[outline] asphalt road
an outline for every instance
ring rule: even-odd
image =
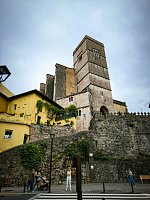
[[[27,200],[36,195],[37,194],[15,194],[11,193],[13,194],[0,194],[0,200]]]

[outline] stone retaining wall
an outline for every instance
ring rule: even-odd
[[[82,140],[86,137],[90,137],[90,147],[89,152],[94,153],[98,149],[103,151],[110,156],[116,157],[114,160],[102,161],[95,161],[89,158],[89,162],[82,164],[82,170],[83,182],[87,182],[91,181],[96,182],[127,182],[127,176],[126,171],[130,168],[134,173],[136,178],[138,178],[139,174],[150,174],[150,135],[150,115],[129,115],[125,116],[119,115],[115,115],[105,116],[95,115],[91,123],[91,128],[94,130],[77,133],[72,127],[61,127],[57,126],[51,127],[44,126],[41,132],[40,125],[35,125],[31,127],[31,131],[30,142],[37,142],[40,140],[45,139],[49,140],[49,133],[55,133],[53,149],[53,159],[52,180],[53,184],[57,184],[61,182],[60,180],[65,180],[67,162],[63,151],[68,145],[73,143],[77,140]],[[29,172],[22,167],[18,147],[0,153],[0,178],[6,186],[23,185],[28,176]],[[43,175],[49,177],[50,142],[47,149],[46,154],[40,167]],[[75,169],[72,169],[73,173],[73,179],[75,182]],[[92,164],[95,169],[89,169]],[[126,158],[131,158],[127,162]]]

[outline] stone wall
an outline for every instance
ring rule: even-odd
[[[74,104],[78,109],[79,110],[81,111],[80,116],[77,116],[76,129],[77,133],[78,132],[85,130],[89,130],[89,126],[91,118],[91,114],[90,103],[91,105],[90,98],[90,94],[89,92],[85,92],[83,93],[72,95],[73,99],[73,101],[69,102],[69,97],[63,98],[56,101],[58,104],[65,108],[66,107],[67,107],[72,104]]]
[[[24,168],[21,164],[20,154],[19,153],[19,148],[20,146],[13,148],[4,152],[0,154],[0,181],[2,181],[3,185],[9,186],[22,185],[22,187],[24,183],[28,178],[28,176],[30,172]],[[59,184],[60,182],[64,182],[66,177],[66,169],[69,162],[68,160],[63,153],[65,148],[66,147],[70,144],[71,144],[78,140],[83,140],[86,135],[87,134],[80,134],[73,134],[68,137],[68,136],[59,137],[56,135],[53,142],[53,154],[52,175],[52,183],[55,184]],[[50,141],[48,141],[48,147],[44,158],[40,167],[43,176],[49,177],[49,170],[50,148]],[[89,170],[88,163],[83,163],[82,168],[82,173],[83,177],[82,178],[83,182],[88,182],[89,180]],[[74,183],[76,179],[75,168],[72,168],[72,179]],[[66,128],[65,130],[64,128],[64,134],[65,132]]]
[[[72,136],[71,135],[76,133],[75,129],[71,126],[70,125],[66,126],[60,126],[56,125],[52,126],[41,125],[43,126],[37,125],[32,125],[30,131],[30,143],[45,139],[48,139],[50,134],[52,133],[55,134],[55,137]]]
[[[139,174],[150,174],[150,126],[150,114],[140,115],[131,114],[125,115],[117,115],[101,116],[96,113],[91,123],[91,128],[94,130],[77,133],[70,127],[51,127],[43,127],[43,131],[40,133],[40,126],[31,126],[31,133],[30,142],[37,142],[41,139],[48,139],[49,133],[52,131],[55,135],[53,146],[53,157],[52,180],[53,185],[65,180],[67,163],[69,162],[63,153],[65,148],[76,141],[80,141],[86,138],[90,138],[90,144],[89,153],[94,153],[97,149],[102,150],[112,159],[104,161],[94,161],[94,157],[90,158],[88,162],[82,164],[82,179],[85,184],[90,181],[95,182],[127,182],[127,171],[130,167],[138,181]],[[18,147],[16,147],[0,154],[0,177],[5,185],[22,185],[27,178],[29,172],[22,167]],[[43,175],[49,176],[49,168],[50,146],[50,141],[48,141],[48,147],[44,158],[40,167]],[[75,168],[73,168],[73,181],[75,181]],[[92,164],[95,169],[90,169]]]
[[[8,150],[1,153],[0,154],[0,182],[1,182],[3,186],[16,186],[23,185],[24,183],[27,179],[28,175],[27,175],[29,172],[25,170],[21,164],[21,162],[19,154],[18,147],[14,147],[14,148]]]
[[[135,114],[117,115],[119,114],[113,115],[102,116],[99,113],[95,114],[91,122],[91,129],[95,131],[96,132],[97,142],[97,148],[102,149],[109,154],[111,154],[115,156],[126,157],[137,157],[141,155],[150,156],[150,114]]]
[[[91,182],[127,182],[128,171],[130,168],[132,172],[133,172],[135,180],[139,182],[140,182],[139,175],[146,174],[150,174],[150,170],[149,172],[150,166],[150,161],[148,160],[137,160],[119,161],[115,160],[117,161],[98,161],[94,162],[94,168],[95,169],[91,170]]]

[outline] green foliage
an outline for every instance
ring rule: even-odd
[[[38,169],[41,164],[42,159],[44,156],[46,151],[47,145],[47,141],[42,141],[36,144],[34,143],[30,144],[27,144],[21,147],[20,148],[19,150],[20,154],[21,162],[24,167],[25,168],[29,170],[34,169]]]
[[[55,106],[51,104],[46,102],[47,103],[42,102],[44,101],[38,100],[36,104],[37,110],[37,112],[42,112],[43,107],[45,107],[45,109],[47,112],[47,114],[51,121],[56,115],[56,120],[67,119],[71,117],[76,117],[78,112],[78,110],[76,106],[74,105],[69,105],[71,106],[64,108],[66,109],[60,109]]]
[[[37,112],[42,112],[43,106],[44,105],[43,102],[44,101],[38,100],[36,104],[37,110]]]
[[[73,117],[77,117],[78,111],[77,107],[74,105],[70,105],[70,106],[65,108],[65,109],[59,111],[56,115],[56,120],[60,120],[64,119],[65,120]]]
[[[73,126],[74,124],[73,120],[72,122],[71,120],[70,125]]]
[[[44,103],[44,105],[45,109],[49,112],[47,113],[53,113],[53,115],[55,115],[60,112],[60,109],[53,105],[48,103]]]
[[[66,147],[65,151],[64,149],[64,154],[65,154],[67,158],[68,156],[71,161],[72,159],[73,165],[74,165],[76,161],[77,154],[79,153],[80,155],[81,161],[88,161],[89,144],[89,140],[87,139],[85,139],[81,141],[77,141]]]
[[[62,159],[63,155],[64,154],[58,153],[60,154],[54,154],[53,157],[53,162],[58,162]]]
[[[94,160],[111,160],[111,157],[110,156],[105,154],[103,151],[104,150],[97,149],[94,153],[93,158],[94,156]]]
[[[127,126],[128,125],[130,127],[134,127],[134,123],[132,122],[128,122]]]
[[[78,110],[76,106],[72,104],[73,105],[69,105],[71,106],[65,108],[64,110],[64,114],[68,114],[66,113],[74,115],[74,117],[76,117],[78,112]]]
[[[54,117],[55,116],[62,112],[62,109],[60,109],[53,105],[48,103],[44,103],[44,106],[47,111],[48,117],[52,120]]]

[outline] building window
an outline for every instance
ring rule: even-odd
[[[81,116],[81,110],[79,110],[78,113],[79,116]]]
[[[98,50],[94,49],[93,50],[95,57],[100,58],[100,52]]]
[[[17,107],[17,104],[14,104],[13,108],[14,108],[15,111]]]
[[[24,115],[24,113],[20,113],[20,117],[23,117]]]
[[[69,97],[69,102],[73,101],[73,97],[71,97],[73,96]]]
[[[28,141],[29,136],[26,134],[24,134],[24,137],[23,144],[26,144]]]
[[[78,61],[81,61],[82,57],[82,51],[78,56]]]
[[[41,117],[39,115],[37,118],[37,124],[40,124],[41,120]]]
[[[13,130],[5,130],[5,134],[4,137],[5,139],[9,139],[12,138],[12,134]]]

